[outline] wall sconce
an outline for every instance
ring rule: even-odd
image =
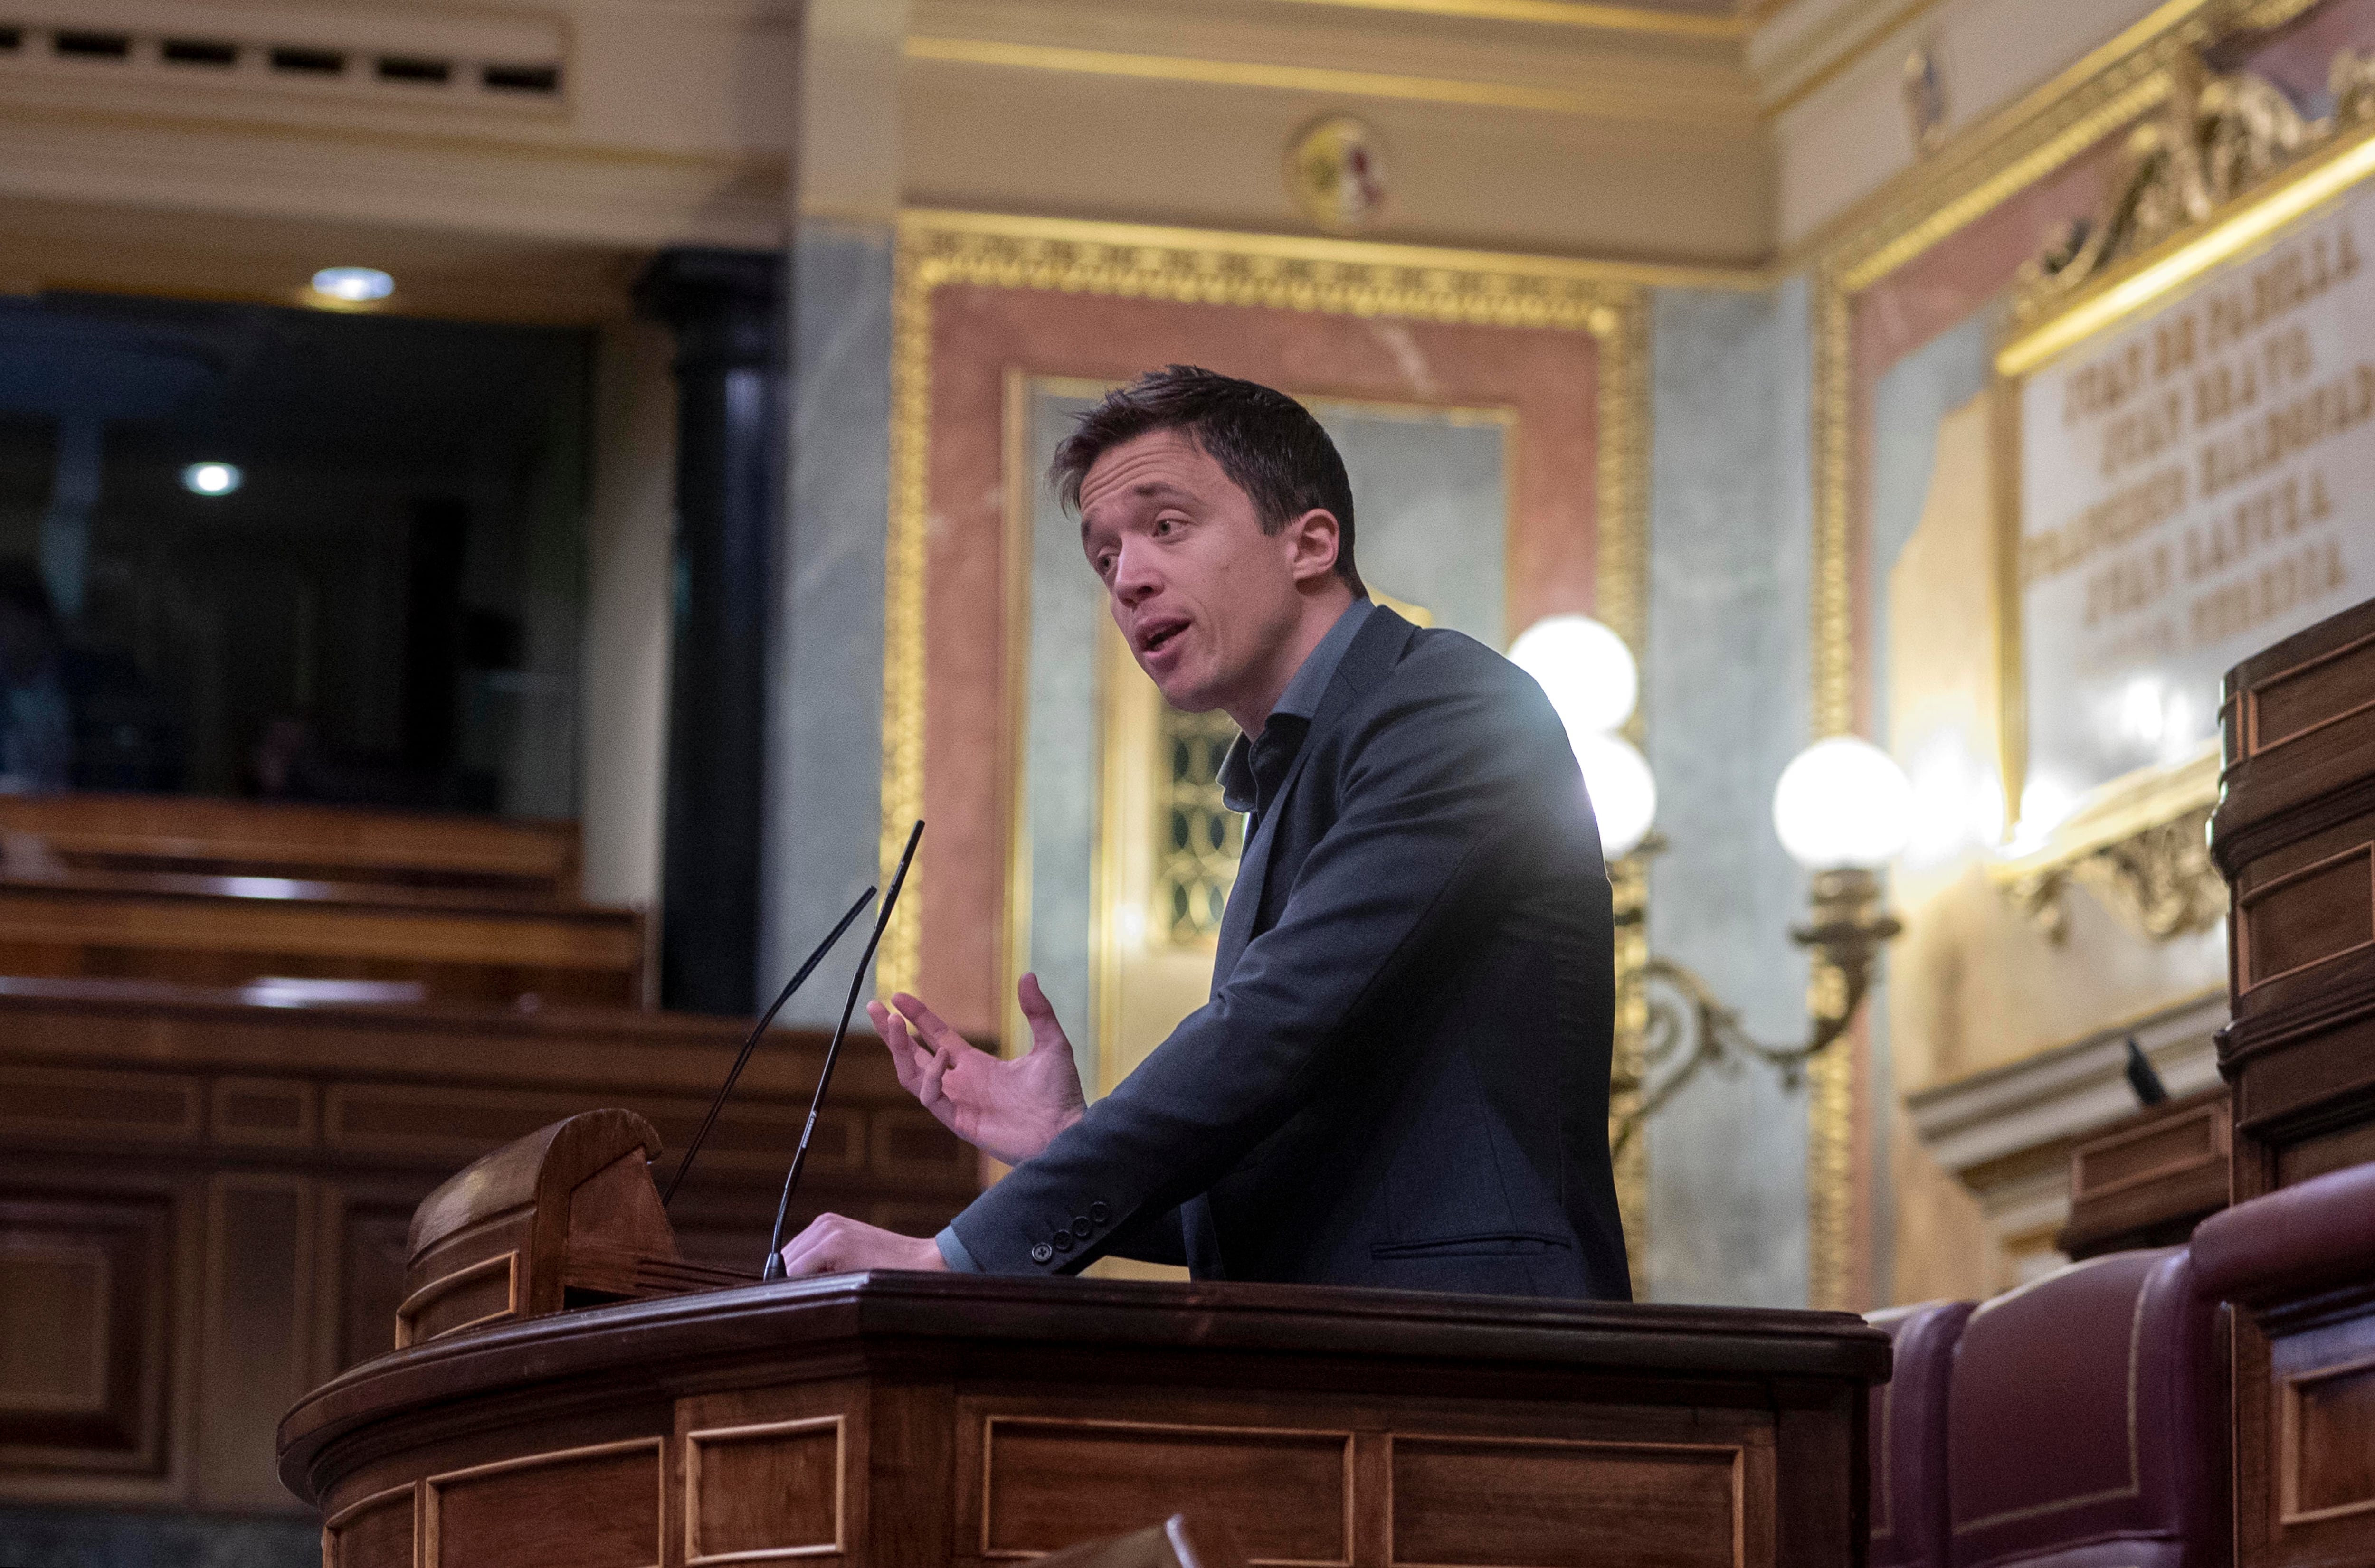
[[[1620,1109],[1611,1148],[1621,1157],[1646,1121],[1706,1068],[1734,1074],[1749,1060],[1773,1067],[1790,1090],[1802,1083],[1806,1065],[1847,1033],[1867,993],[1879,950],[1902,929],[1883,905],[1878,872],[1904,848],[1911,828],[1912,793],[1905,772],[1885,751],[1856,737],[1835,737],[1812,744],[1785,768],[1773,796],[1773,824],[1786,852],[1812,874],[1812,920],[1789,934],[1812,954],[1808,1034],[1802,1043],[1775,1045],[1755,1039],[1703,978],[1681,963],[1648,953],[1637,930],[1644,919],[1638,865],[1626,876],[1618,863],[1660,853],[1666,842],[1649,831],[1657,805],[1654,774],[1637,749],[1616,733],[1635,708],[1638,675],[1628,649],[1612,631],[1581,616],[1559,616],[1534,624],[1511,645],[1510,657],[1537,679],[1566,722],[1601,827],[1604,853],[1620,889],[1615,917],[1639,954],[1637,983],[1650,989],[1635,1060],[1619,1062],[1613,1090]]]

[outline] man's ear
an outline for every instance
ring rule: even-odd
[[[1282,532],[1288,538],[1293,572],[1298,586],[1333,572],[1341,538],[1341,525],[1331,511],[1323,508],[1312,509],[1289,521]]]

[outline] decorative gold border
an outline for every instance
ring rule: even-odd
[[[2280,7],[2302,10],[2302,0],[2270,0],[2256,8],[2224,0],[2171,0],[1911,171],[1816,240],[1812,272],[1814,531],[1811,593],[1812,728],[1817,737],[1853,732],[1859,720],[1854,616],[1857,514],[1851,332],[1853,298],[2172,98],[2189,55],[2225,27],[2271,25]],[[1855,1223],[1856,1043],[1816,1059],[1810,1070],[1808,1166],[1808,1293],[1814,1306],[1845,1307],[1861,1296]]]
[[[1646,583],[1648,285],[1742,288],[1741,274],[1343,241],[911,208],[899,218],[893,303],[890,512],[886,542],[880,858],[887,877],[924,802],[924,619],[932,291],[943,286],[966,284],[1471,324],[1590,331],[1599,346],[1598,611],[1640,652]],[[876,973],[879,992],[912,987],[919,966],[919,866],[883,940]]]
[[[2112,267],[2000,347],[1995,357],[1994,451],[1999,716],[2007,827],[2015,819],[2028,771],[2026,679],[2021,631],[2021,399],[2027,377],[2094,337],[2141,318],[2212,273],[2278,242],[2294,226],[2318,215],[2375,173],[2375,124],[2352,131],[2147,252]],[[2216,803],[2218,773],[2216,746],[2206,744],[2204,753],[2182,762],[2142,767],[2096,787],[2039,847],[1990,871],[1997,882],[2011,887],[2078,863],[2109,845]]]
[[[2283,172],[2200,229],[2189,229],[2089,285],[2057,311],[2003,346],[1996,357],[1998,375],[2019,378],[2086,339],[2147,312],[2213,270],[2275,239],[2290,224],[2309,217],[2375,172],[2375,124],[2368,125]]]

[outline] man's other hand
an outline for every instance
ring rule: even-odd
[[[819,1217],[781,1250],[788,1279],[874,1269],[945,1270],[947,1266],[933,1239],[911,1237],[885,1231],[829,1212]]]
[[[932,1114],[968,1144],[1011,1167],[1035,1156],[1083,1114],[1086,1105],[1071,1046],[1034,974],[1023,975],[1017,994],[1033,1035],[1031,1051],[1016,1059],[1002,1059],[976,1049],[917,998],[904,993],[893,995],[891,1007],[869,1002],[868,1016],[891,1053],[899,1081]]]

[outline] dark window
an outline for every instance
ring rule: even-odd
[[[575,705],[591,343],[577,331],[53,292],[34,301],[0,301],[0,351],[18,406],[0,411],[0,633],[15,606],[29,658],[0,634],[0,684],[36,691],[51,731],[65,725],[66,783],[84,788],[263,796],[398,808],[445,808],[550,818],[575,814]],[[80,463],[95,465],[73,572],[47,575],[57,477],[93,407],[110,413]],[[244,481],[227,494],[192,494],[182,471],[200,461],[237,465]],[[0,701],[0,739],[15,719]]]

